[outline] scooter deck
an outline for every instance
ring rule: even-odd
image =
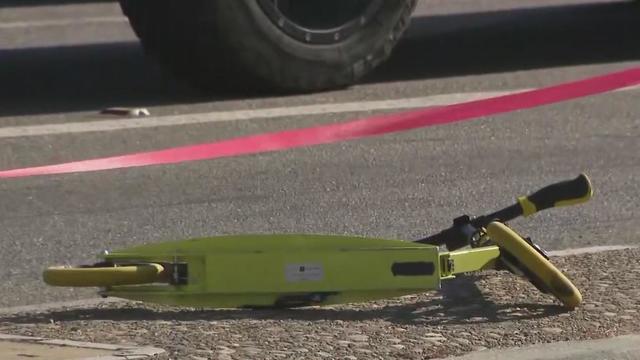
[[[289,307],[369,301],[423,292],[440,288],[440,259],[437,247],[408,241],[346,236],[285,234],[281,235],[234,235],[159,243],[130,248],[104,255],[105,259],[116,263],[139,262],[156,262],[170,268],[172,279],[171,283],[113,287],[105,289],[103,295],[171,305],[224,308],[259,307]]]

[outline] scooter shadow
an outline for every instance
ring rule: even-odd
[[[19,324],[31,324],[56,322],[93,321],[176,321],[180,322],[201,321],[244,320],[350,321],[382,320],[397,324],[430,326],[443,325],[460,325],[478,323],[495,323],[543,318],[560,314],[567,311],[560,306],[552,304],[518,303],[498,304],[485,298],[475,284],[475,275],[448,281],[439,292],[413,297],[394,299],[384,302],[373,302],[364,304],[286,309],[206,309],[178,308],[166,306],[146,305],[139,303],[117,303],[103,308],[62,310],[37,314],[17,315],[0,318],[0,323]]]

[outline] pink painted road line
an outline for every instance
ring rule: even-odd
[[[14,178],[107,170],[186,162],[262,153],[351,140],[439,125],[537,107],[603,93],[640,84],[640,66],[586,79],[518,93],[434,108],[430,108],[372,117],[341,123],[267,133],[235,138],[214,142],[125,155],[43,166],[0,171],[0,178]]]

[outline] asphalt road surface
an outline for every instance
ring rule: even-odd
[[[515,113],[363,140],[254,156],[142,168],[0,181],[0,307],[93,297],[93,290],[79,291],[46,287],[39,278],[43,268],[53,264],[90,262],[100,250],[158,241],[231,233],[314,232],[415,239],[447,226],[456,215],[489,212],[538,187],[586,172],[594,182],[595,198],[581,207],[557,209],[512,224],[550,250],[608,244],[639,244],[640,196],[640,90],[627,90]],[[640,7],[631,2],[525,1],[463,1],[422,1],[409,32],[390,61],[362,84],[345,90],[311,95],[282,97],[202,96],[158,69],[145,58],[115,3],[101,2],[11,1],[0,1],[0,132],[11,127],[48,124],[72,124],[115,119],[125,124],[131,119],[100,116],[101,109],[114,106],[148,107],[154,117],[323,104],[362,103],[361,111],[225,121],[133,128],[122,130],[67,133],[63,130],[45,136],[0,136],[0,170],[184,145],[267,131],[345,120],[369,114],[372,101],[437,96],[457,103],[473,94],[512,91],[548,85],[639,65]]]

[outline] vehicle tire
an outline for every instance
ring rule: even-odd
[[[43,280],[49,285],[54,286],[77,287],[102,287],[153,283],[159,280],[164,270],[163,265],[152,263],[142,264],[113,266],[99,266],[75,267],[55,266],[45,269],[43,273]]]
[[[178,76],[203,89],[216,90],[229,88],[242,89],[246,88],[303,92],[323,90],[347,86],[356,82],[386,60],[408,25],[417,0],[304,0],[305,7],[300,9],[300,0],[120,0],[121,6],[147,53]]]
[[[513,230],[504,224],[499,222],[491,222],[487,228],[487,234],[498,246],[502,252],[506,252],[508,258],[513,258],[517,261],[519,266],[536,286],[541,290],[553,294],[567,309],[573,309],[581,303],[582,299],[581,293],[567,277],[548,260],[524,239]]]

